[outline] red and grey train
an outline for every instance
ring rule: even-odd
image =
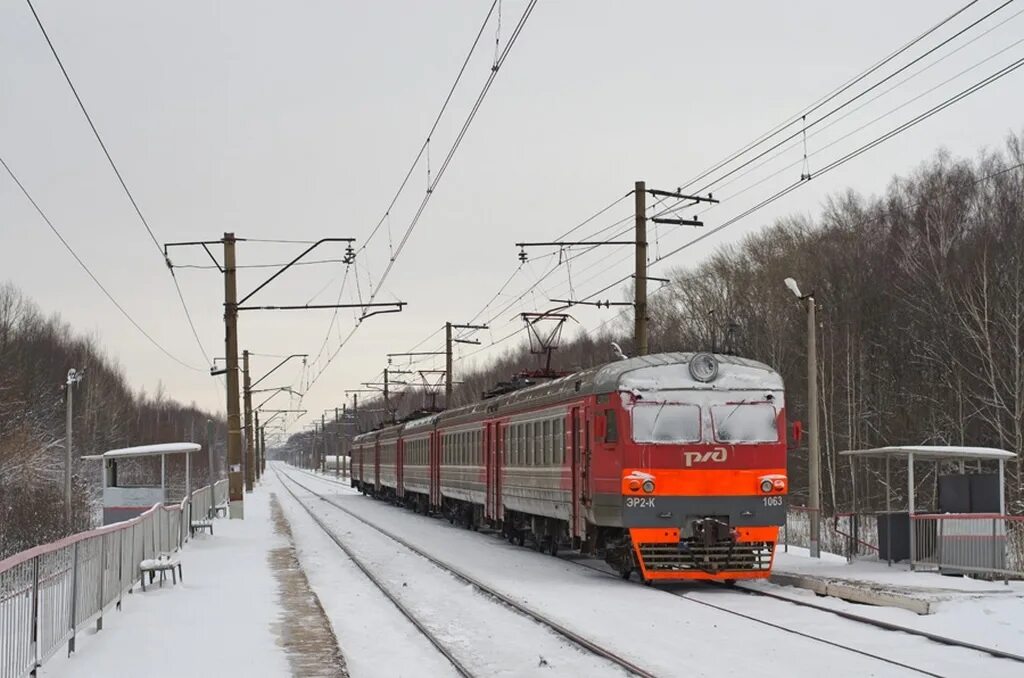
[[[602,556],[625,577],[637,570],[644,581],[692,579],[731,580],[768,577],[780,525],[784,524],[787,487],[784,391],[781,375],[762,363],[738,357],[705,353],[666,353],[621,360],[479,402],[357,436],[352,445],[352,485],[362,491],[427,512],[439,512],[474,529],[486,524],[501,531],[508,539],[554,553],[567,547]]]

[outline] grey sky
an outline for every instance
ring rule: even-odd
[[[651,187],[672,188],[810,103],[964,4],[961,0],[899,2],[597,2],[541,0],[378,299],[408,301],[406,312],[368,319],[310,391],[302,405],[314,414],[343,402],[343,392],[384,368],[384,353],[407,350],[449,320],[467,322],[517,267],[515,240],[554,238],[645,179]],[[486,2],[198,2],[38,0],[36,5],[101,133],[160,241],[214,239],[229,230],[241,237],[309,239],[352,236],[361,244],[382,215],[430,124],[490,4]],[[137,320],[171,352],[205,370],[166,270],[101,154],[23,0],[0,0],[0,152],[89,266]],[[95,332],[135,385],[152,393],[159,381],[171,397],[223,411],[223,392],[208,375],[183,369],[159,353],[123,319],[62,248],[5,174],[0,177],[0,277],[14,282],[49,312],[58,312],[79,331]],[[968,157],[1021,128],[1021,76],[1015,74],[651,271],[687,264],[787,213],[817,213],[826,195],[848,186],[868,194],[882,191],[893,174],[910,170],[941,146]],[[1024,18],[1017,17],[808,142],[810,153],[1020,39]],[[332,314],[323,311],[243,313],[240,346],[262,353],[318,352]],[[1020,45],[810,159],[813,170],[1023,55]],[[177,273],[207,352],[223,356],[222,281],[215,271],[182,270]],[[333,303],[344,268],[334,265],[292,270],[258,298],[265,303]],[[492,64],[494,21],[430,147],[435,171]],[[576,294],[587,295],[629,272],[629,253],[606,250],[573,263]],[[705,214],[711,228],[800,176],[799,165]],[[420,166],[389,221],[396,245],[426,187],[426,169]],[[384,227],[358,261],[363,296],[390,256],[388,230]],[[296,245],[240,244],[239,264],[284,261],[296,252]],[[548,307],[540,290],[496,320],[484,343],[517,329],[516,312]],[[517,295],[553,262],[538,251],[507,288]],[[695,237],[693,229],[673,228],[660,232],[654,256]],[[505,42],[527,0],[503,0],[501,43]],[[324,352],[331,355],[352,326],[352,312],[342,311]],[[626,201],[579,233],[586,236],[631,212]],[[565,267],[542,286],[552,297],[568,294]],[[581,309],[573,315],[591,329],[615,311]],[[961,27],[1001,3],[981,1],[955,25]],[[1013,3],[955,46],[1021,10]],[[764,175],[751,175],[716,191],[724,199]],[[175,264],[206,264],[198,252],[176,252]],[[250,290],[267,271],[245,271],[239,289]],[[267,382],[298,385],[298,365]],[[459,363],[467,367],[513,344],[507,342]],[[800,159],[798,147],[765,171]],[[260,374],[276,361],[260,357],[253,367]],[[357,298],[351,275],[343,300]],[[437,350],[439,335],[418,350]]]

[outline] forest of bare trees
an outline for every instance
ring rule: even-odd
[[[785,277],[794,277],[805,290],[813,290],[817,301],[823,501],[827,511],[851,509],[851,470],[840,450],[892,444],[962,444],[1005,448],[1019,455],[1006,471],[1011,512],[1024,512],[1024,375],[1024,138],[1012,135],[1000,151],[985,151],[975,160],[955,159],[941,152],[910,175],[894,178],[884,196],[868,198],[851,191],[830,199],[819,218],[786,218],[736,244],[725,246],[699,265],[680,267],[670,273],[673,283],[650,297],[651,351],[724,349],[762,361],[779,370],[786,381],[789,419],[806,421],[806,318],[803,308],[783,284]],[[557,369],[576,369],[613,360],[610,341],[618,341],[628,355],[631,349],[631,316],[625,313],[601,336],[584,335],[564,345],[554,358]],[[453,399],[456,406],[476,399],[485,390],[519,370],[537,365],[524,345],[463,379]],[[789,463],[795,504],[805,502],[807,447],[792,443]],[[879,508],[884,487],[874,468],[859,469],[861,508]],[[424,404],[419,392],[391,397],[399,416]],[[381,414],[363,414],[359,424],[365,430],[380,423]],[[916,479],[924,492],[935,483],[934,470]],[[366,403],[366,410],[383,408],[380,400]]]
[[[79,457],[119,447],[176,440],[204,441],[208,413],[169,400],[160,391],[151,396],[133,392],[121,368],[102,351],[99,339],[77,335],[57,316],[46,316],[10,282],[0,284],[0,558],[18,551],[96,524],[100,470],[97,462],[82,461]],[[74,391],[73,450],[73,524],[64,523],[65,404],[64,393],[67,370],[73,367],[86,374]],[[195,455],[192,472],[206,475],[207,465],[205,455]],[[155,470],[141,464],[131,471],[141,475]],[[223,422],[216,416],[219,441],[225,436]],[[169,461],[170,474],[184,472]]]

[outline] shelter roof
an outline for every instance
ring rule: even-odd
[[[882,457],[906,457],[913,453],[915,458],[946,459],[1013,459],[1016,455],[1012,452],[998,448],[959,446],[909,445],[911,446],[891,446],[860,450],[846,450],[838,454],[849,456]]]
[[[169,454],[198,452],[201,448],[199,444],[188,442],[174,442],[139,446],[115,449],[107,451],[102,454],[85,456],[84,459],[115,459],[154,456]]]

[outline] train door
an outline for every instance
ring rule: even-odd
[[[485,517],[496,522],[502,519],[500,504],[500,463],[499,448],[501,437],[499,432],[501,428],[499,422],[488,422],[485,429],[485,454],[486,492]]]
[[[436,507],[440,505],[440,433],[433,431],[429,437],[429,485],[430,489],[429,494],[431,506]]]
[[[404,440],[400,438],[396,442],[396,453],[395,457],[396,471],[396,493],[398,497],[404,497]]]
[[[374,489],[379,491],[380,487],[380,443],[378,438],[374,443],[374,450],[373,454],[374,458]]]
[[[572,467],[572,537],[583,537],[585,532],[585,507],[588,501],[589,492],[587,486],[587,462],[584,442],[582,438],[583,431],[582,420],[582,409],[578,406],[573,406],[570,411],[569,421],[570,439],[570,455]]]

